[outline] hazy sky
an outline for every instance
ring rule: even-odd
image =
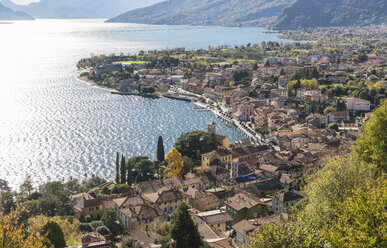
[[[41,0],[10,0],[13,2],[17,4],[28,4],[32,2],[38,2]]]

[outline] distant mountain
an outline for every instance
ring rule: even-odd
[[[274,26],[277,29],[293,29],[311,27],[346,26],[377,24],[387,23],[387,0],[296,0],[296,1],[282,11],[282,12]]]
[[[37,18],[69,19],[84,18],[109,18],[117,15],[125,11],[137,8],[148,6],[163,0],[89,0],[41,0],[40,2],[32,3],[28,5],[17,5],[9,0],[2,0],[2,3],[6,6],[16,10],[28,12]]]
[[[23,12],[18,11],[14,11],[11,9],[7,7],[6,7],[0,3],[0,20],[33,20],[35,19],[31,16]]]
[[[284,7],[289,5],[294,0],[168,0],[149,7],[133,10],[108,20],[107,22],[126,22],[150,24],[164,24],[187,25],[210,25],[229,26],[248,25],[252,26],[257,24],[266,23],[279,15]]]

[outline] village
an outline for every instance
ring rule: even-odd
[[[307,176],[321,168],[322,161],[333,154],[347,154],[361,134],[372,111],[378,107],[386,96],[387,78],[387,59],[386,44],[381,37],[386,35],[387,30],[375,29],[356,33],[351,37],[333,32],[319,32],[317,42],[292,42],[286,43],[266,42],[235,47],[223,46],[206,50],[188,51],[182,48],[169,50],[141,52],[137,55],[122,55],[98,56],[80,61],[77,68],[82,69],[81,78],[112,90],[116,94],[128,95],[133,94],[154,98],[163,97],[195,102],[196,111],[211,110],[223,121],[235,126],[245,133],[246,139],[231,143],[228,137],[217,132],[217,123],[209,123],[206,132],[216,138],[216,149],[198,154],[199,158],[188,172],[175,177],[163,176],[150,176],[144,180],[103,182],[90,190],[70,195],[75,217],[82,223],[92,223],[101,219],[105,212],[112,209],[121,220],[130,239],[140,247],[166,247],[159,226],[170,221],[171,215],[183,201],[190,206],[189,213],[203,239],[212,247],[220,248],[233,247],[247,247],[251,235],[262,226],[271,223],[284,224],[292,210],[304,197],[302,190]],[[109,236],[92,229],[85,228],[81,247],[116,247]],[[51,183],[39,186],[38,192],[44,194]],[[127,184],[121,191],[116,188],[123,184]],[[309,34],[303,34],[303,40]]]

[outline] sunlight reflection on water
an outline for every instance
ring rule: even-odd
[[[113,165],[116,151],[123,152],[126,156],[145,155],[154,158],[158,136],[163,135],[167,153],[181,133],[192,130],[206,130],[208,121],[215,121],[218,125],[219,133],[230,136],[232,141],[238,140],[244,137],[237,130],[224,124],[211,113],[195,111],[190,103],[167,100],[152,100],[135,97],[124,97],[112,95],[106,90],[93,87],[77,79],[76,61],[91,54],[134,53],[142,50],[181,47],[193,49],[205,48],[209,45],[259,43],[263,40],[275,40],[274,34],[263,34],[262,29],[252,28],[195,27],[185,26],[153,26],[133,24],[106,24],[99,20],[39,20],[34,22],[16,22],[10,25],[0,25],[1,40],[0,47],[0,178],[8,180],[13,187],[19,185],[27,173],[32,175],[36,184],[57,180],[71,176],[81,178],[86,173],[112,178],[114,171]]]

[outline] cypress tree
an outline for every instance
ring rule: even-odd
[[[159,136],[158,140],[157,153],[157,159],[160,164],[163,160],[164,162],[165,157],[165,153],[164,149],[163,140],[162,136]]]
[[[50,220],[48,220],[43,226],[41,232],[43,235],[47,235],[47,238],[50,242],[55,248],[61,248],[66,247],[66,243],[65,241],[64,234],[61,228],[57,222]]]
[[[116,177],[115,181],[116,179],[116,184],[119,184],[120,178],[120,171],[119,158],[119,154],[117,151],[116,158]]]
[[[127,183],[126,182],[126,166],[125,157],[122,153],[121,164],[121,179],[120,183],[123,184]]]
[[[172,219],[171,224],[171,234],[172,238],[176,241],[176,248],[191,248],[208,247],[201,237],[197,226],[192,219],[189,213],[188,208],[189,208],[187,204],[183,202],[178,207],[172,215],[171,218]]]

